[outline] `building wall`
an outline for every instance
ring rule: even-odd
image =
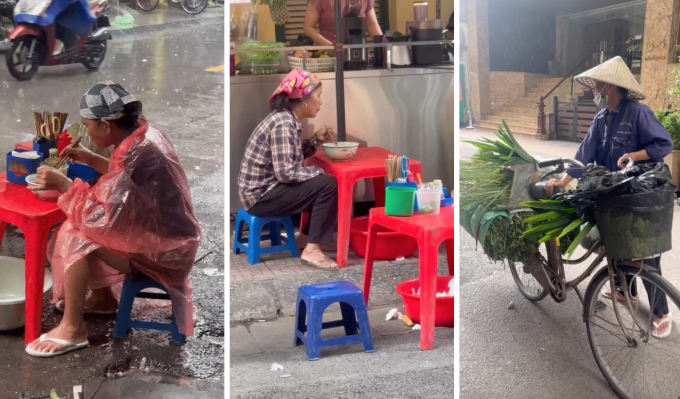
[[[668,88],[675,78],[672,70],[675,65],[673,61],[674,53],[675,34],[677,30],[678,16],[680,9],[680,0],[647,0],[645,31],[643,46],[641,80],[641,84],[643,91],[647,96],[646,104],[653,110],[665,108],[670,104],[674,109],[677,100],[668,95]]]
[[[492,71],[544,73],[548,74],[548,62],[555,59],[556,38],[555,23],[555,7],[553,2],[528,3],[524,1],[489,0],[489,13],[488,22],[490,50],[490,67]]]

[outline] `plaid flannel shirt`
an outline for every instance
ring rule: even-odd
[[[314,136],[308,140],[301,141],[302,126],[292,112],[288,111],[273,112],[269,115],[256,127],[247,144],[241,165],[238,179],[240,200],[246,210],[250,209],[257,201],[269,191],[281,183],[300,183],[322,174],[323,170],[316,166],[308,167],[304,166],[304,160],[315,154],[319,140]]]

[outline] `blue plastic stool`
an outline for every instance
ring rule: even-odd
[[[303,286],[298,289],[296,312],[294,346],[305,343],[307,360],[318,360],[321,356],[321,348],[345,344],[362,343],[366,352],[374,352],[366,305],[361,290],[352,283],[345,281],[329,283]],[[340,302],[342,320],[330,322],[323,322],[323,313],[329,305]],[[321,335],[323,329],[333,328],[342,326],[345,330],[346,336],[322,340]]]
[[[132,320],[131,315],[132,309],[135,298],[141,298],[163,300],[171,300],[165,289],[162,285],[145,275],[136,275],[134,276],[129,276],[124,282],[118,309],[116,321],[112,335],[116,338],[125,338],[128,330],[132,328],[157,330],[171,332],[173,340],[180,343],[184,343],[187,337],[179,332],[174,313],[172,313],[172,319],[171,323],[165,323],[137,320]],[[165,293],[151,293],[142,291],[150,288],[161,289]]]
[[[298,257],[298,251],[295,241],[295,231],[290,216],[278,217],[260,217],[252,215],[243,209],[241,209],[237,212],[235,223],[234,254],[238,254],[242,251],[248,254],[248,261],[251,265],[259,263],[261,255],[278,252],[290,251],[292,257]],[[244,223],[247,223],[249,227],[249,235],[247,239],[243,239],[243,231]],[[271,247],[260,247],[260,242],[269,240],[271,243]],[[262,229],[268,225],[270,234],[262,235]],[[281,225],[284,227],[287,237],[281,236]]]

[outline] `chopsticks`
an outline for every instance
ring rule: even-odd
[[[56,164],[55,163],[54,169],[58,169],[58,168],[63,162],[67,157],[67,156],[65,153]],[[79,144],[80,140],[81,142],[82,137],[79,137],[71,147],[74,148],[76,148]]]
[[[56,140],[59,134],[63,131],[69,113],[56,112],[53,114],[45,110],[43,113],[38,112],[34,112],[34,122],[37,137],[50,141]]]
[[[388,155],[388,159],[386,159],[386,166],[388,182],[395,182],[399,175],[399,170],[400,166],[399,165],[400,157],[395,155]]]

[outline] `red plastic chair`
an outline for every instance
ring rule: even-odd
[[[6,222],[21,228],[25,238],[25,297],[25,344],[30,343],[39,337],[41,330],[44,279],[48,237],[50,231],[53,226],[66,220],[66,216],[54,202],[43,201],[39,199],[24,186],[7,182],[5,173],[1,173],[0,178],[0,242],[1,244]]]
[[[453,206],[441,208],[440,214],[426,215],[415,214],[411,217],[400,217],[386,216],[384,208],[374,208],[370,210],[369,216],[368,240],[363,279],[363,288],[364,296],[367,306],[369,297],[373,268],[374,258],[372,241],[376,239],[379,226],[413,237],[418,242],[419,254],[420,302],[421,328],[420,345],[422,350],[429,350],[434,348],[434,329],[436,292],[438,269],[438,258],[439,248],[443,242],[446,246],[449,274],[454,276],[454,237],[456,229]]]
[[[338,182],[338,191],[337,262],[340,267],[346,267],[348,259],[350,228],[353,204],[354,187],[357,181],[363,179],[372,179],[375,196],[376,206],[384,206],[385,198],[385,177],[387,176],[385,162],[389,155],[399,155],[380,147],[359,148],[354,157],[347,161],[335,161],[328,157],[324,151],[320,151],[307,160],[307,164],[321,167],[327,174],[335,176]],[[410,169],[413,174],[422,173],[420,161],[410,160]],[[302,216],[300,230],[302,231],[307,222],[308,216],[305,212]]]

